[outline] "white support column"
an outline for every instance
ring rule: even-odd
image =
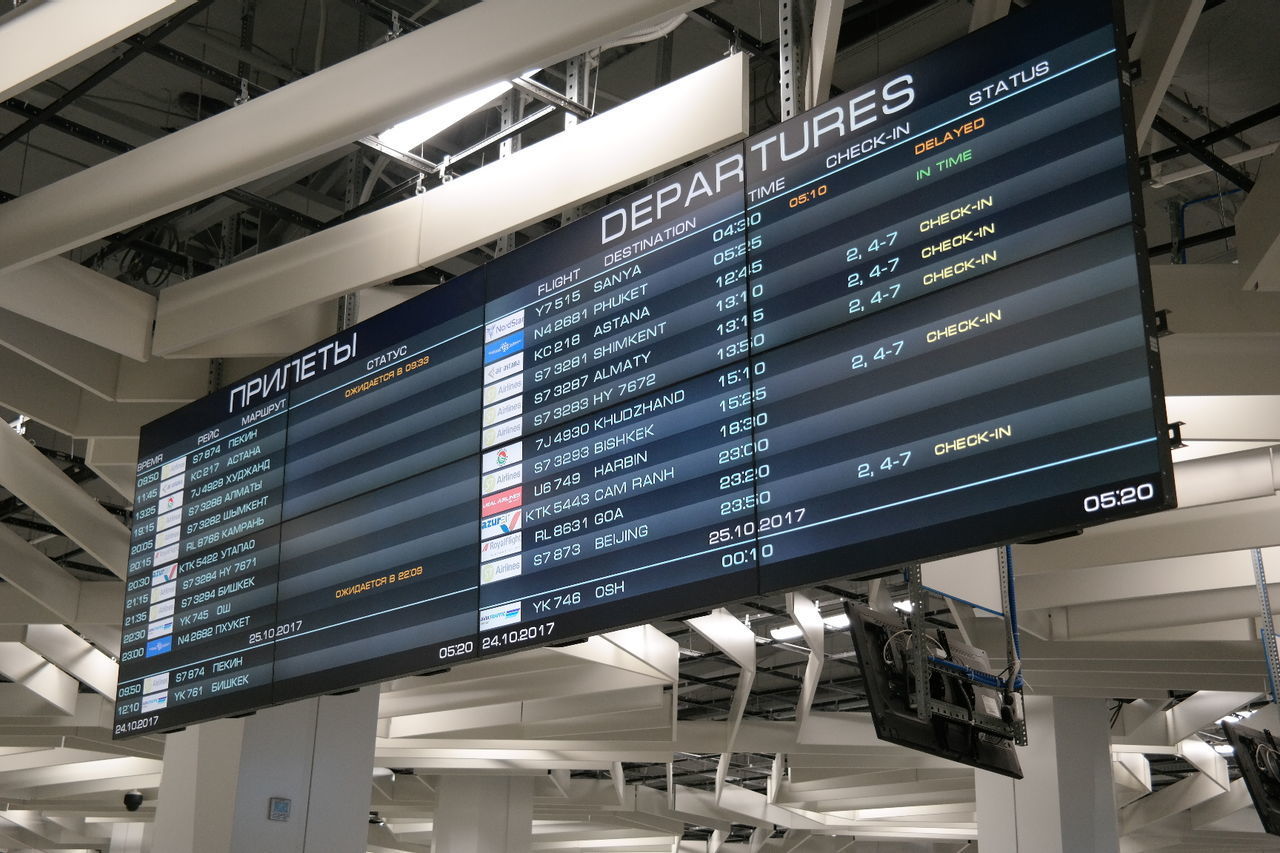
[[[1025,778],[1017,781],[981,770],[975,773],[980,850],[984,853],[1074,853],[1087,850],[1093,853],[1117,853],[1119,846],[1112,782],[1107,711],[1103,700],[1070,698],[1026,697],[1029,746],[1018,752]]]
[[[109,853],[151,853],[152,849],[151,843],[153,826],[149,823],[140,822],[125,822],[117,823],[112,826],[111,839]]]
[[[214,721],[168,736],[156,815],[154,850],[199,853],[237,853],[252,850],[269,850],[275,853],[325,853],[336,850],[364,850],[367,837],[378,692],[377,687],[367,687],[355,693],[304,700],[264,711],[244,719]],[[272,798],[288,799],[288,820],[269,820]]]
[[[530,853],[532,840],[532,803],[534,776],[498,776],[476,775],[472,776],[446,776],[439,779],[437,802],[433,827],[432,853]]]

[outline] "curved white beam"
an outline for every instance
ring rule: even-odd
[[[11,201],[0,208],[0,232],[6,235],[0,250],[0,271],[33,263],[284,168],[383,129],[471,89],[560,61],[597,45],[613,33],[655,23],[700,4],[689,0],[539,0],[486,0],[424,28],[318,72],[282,88]]]

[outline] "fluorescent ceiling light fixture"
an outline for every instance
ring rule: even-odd
[[[802,630],[792,622],[769,630],[771,637],[777,641],[786,641],[796,639],[803,636]],[[832,630],[842,630],[848,628],[850,623],[847,614],[839,613],[822,619],[825,628]]]
[[[1230,755],[1234,754],[1234,748],[1228,743],[1220,743],[1212,745],[1215,752],[1221,755]]]
[[[803,634],[802,630],[795,624],[789,623],[769,630],[770,635],[774,640],[781,641],[791,640],[800,638]]]
[[[506,79],[458,97],[450,101],[404,121],[377,135],[379,142],[399,151],[407,152],[436,136],[469,115],[484,107],[513,88],[512,82]],[[538,72],[537,68],[520,75],[525,80]]]
[[[904,599],[893,603],[893,607],[904,613],[911,613],[913,610],[913,606],[910,600]]]

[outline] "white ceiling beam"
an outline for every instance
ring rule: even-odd
[[[1133,94],[1136,137],[1139,147],[1145,146],[1156,114],[1172,80],[1204,6],[1206,0],[1163,0],[1149,5],[1138,27],[1130,53],[1132,58],[1141,63],[1141,77],[1135,82]]]
[[[596,46],[613,33],[657,23],[700,4],[693,0],[615,0],[606,4],[584,0],[543,0],[536,5],[518,0],[488,0],[243,104],[10,201],[0,212],[0,232],[7,236],[0,250],[0,270],[27,265],[264,176],[386,128],[469,90],[562,60]]]
[[[1170,327],[1174,334],[1160,341],[1166,345],[1185,333],[1250,334],[1274,334],[1280,327],[1280,291],[1242,289],[1240,264],[1158,264],[1150,267],[1156,309],[1168,310]],[[1274,228],[1277,219],[1273,218],[1267,223]],[[1237,230],[1241,220],[1237,213]]]
[[[14,642],[0,642],[0,673],[10,681],[30,691],[50,706],[56,713],[73,714],[76,707],[79,682],[62,671],[22,643]]]
[[[26,646],[108,699],[115,700],[118,675],[118,664],[109,657],[64,625],[35,624],[27,627],[24,640]]]
[[[804,94],[806,110],[828,100],[831,93],[831,85],[845,3],[841,0],[816,0],[813,12],[813,22],[808,61],[807,78]]]
[[[1280,291],[1280,199],[1280,178],[1276,174],[1276,159],[1274,155],[1262,163],[1257,181],[1238,211],[1235,220],[1240,279],[1246,291]]]
[[[0,428],[0,484],[122,579],[126,576],[129,547],[129,529],[106,510],[57,466],[12,429]]]
[[[56,615],[59,621],[65,623],[74,623],[77,615],[80,583],[67,572],[5,527],[0,525],[0,578],[38,603],[44,608]]]
[[[973,9],[970,20],[969,31],[972,32],[1006,16],[1010,10],[1011,0],[973,0]]]
[[[172,411],[174,403],[121,403],[109,402],[65,380],[61,377],[11,350],[0,347],[0,375],[6,378],[0,386],[0,404],[26,415],[69,436],[77,438],[105,437],[110,438],[136,438],[140,426]]]
[[[1088,567],[1072,570],[1040,571],[1032,559],[1017,567],[1016,592],[1020,612],[1101,602],[1120,602],[1163,595],[1204,592],[1217,589],[1241,587],[1255,588],[1251,552],[1247,551],[1226,552]],[[1264,550],[1264,559],[1280,567],[1280,548],[1272,548]]]
[[[1280,515],[1280,495],[1174,510],[1087,529],[1079,536],[1047,543],[1014,546],[1017,566],[1036,566],[1038,571],[1064,571],[1079,567],[1118,564],[1190,555],[1214,553],[1280,545],[1280,526],[1275,522]]]
[[[1190,333],[1177,333],[1161,340],[1161,360],[1166,392],[1172,395],[1276,395],[1280,390],[1280,332],[1273,331],[1269,333],[1240,334]]]
[[[0,272],[0,307],[122,355],[141,361],[150,357],[151,333],[156,311],[156,298],[65,258],[51,258],[40,263]],[[17,247],[7,237],[5,245]],[[70,202],[72,209],[80,205],[76,202]]]
[[[160,296],[154,350],[163,355],[210,352],[200,346],[304,307],[373,285],[424,267],[635,180],[741,137],[745,132],[746,56],[737,54],[611,110],[560,134],[407,200],[166,289]],[[637,134],[634,128],[663,126],[662,134]]]
[[[30,9],[20,9],[0,27],[0,55],[6,58],[0,68],[0,101],[5,99],[55,75],[111,45],[160,21],[191,5],[194,0],[114,0],[106,5],[96,0],[58,0],[33,3]]]

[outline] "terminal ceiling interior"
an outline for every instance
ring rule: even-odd
[[[677,161],[430,263],[361,278],[362,253],[389,252],[368,231],[397,205],[519,153],[736,52],[749,56],[748,133],[764,130],[789,115],[780,81],[783,55],[794,49],[797,112],[918,58],[1005,14],[1020,15],[1037,0],[802,0],[784,4],[798,37],[781,37],[778,0],[696,2],[596,35],[588,52],[554,56],[423,143],[399,151],[371,130],[340,139],[320,122],[228,138],[226,116],[270,94],[287,109],[323,109],[302,81],[322,71],[333,82],[332,113],[368,94],[342,80],[377,61],[378,49],[479,6],[496,19],[470,50],[499,68],[528,53],[501,23],[506,0],[156,0],[149,18],[98,33],[67,57],[53,49],[24,76],[0,79],[0,332],[0,474],[0,849],[97,849],[117,822],[150,819],[160,785],[164,735],[113,741],[110,729],[124,590],[120,568],[128,537],[139,426],[352,324],[467,273],[686,165]],[[1207,851],[1280,849],[1254,815],[1216,720],[1267,704],[1254,550],[1277,578],[1280,574],[1280,166],[1280,23],[1272,0],[1123,0],[1136,102],[1151,108],[1139,139],[1141,187],[1155,304],[1169,324],[1160,344],[1169,419],[1181,432],[1173,456],[1180,508],[1013,549],[1027,695],[1089,697],[1109,707],[1120,833],[1136,849]],[[821,648],[810,649],[780,593],[732,603],[727,610],[756,637],[754,669],[683,620],[653,625],[678,665],[669,673],[546,648],[383,684],[372,791],[370,850],[430,850],[435,777],[455,770],[536,774],[534,849],[670,851],[673,839],[712,840],[744,851],[755,836],[855,851],[874,841],[910,841],[929,851],[956,851],[977,835],[974,771],[875,740],[850,635],[838,618],[845,602],[907,595],[900,571],[877,583],[838,579],[796,592],[828,621]],[[951,560],[958,598],[929,597],[930,625],[969,636],[999,659],[1005,649],[1002,622],[975,606],[995,562],[990,551]],[[344,291],[273,288],[273,277],[309,256],[329,258],[351,277]],[[28,0],[0,13],[0,45],[48,0]],[[235,301],[203,325],[197,305],[206,284]],[[825,95],[804,92],[809,62],[829,68]],[[483,83],[484,59],[454,77],[458,95]],[[393,79],[386,85],[442,99],[430,80]],[[143,810],[127,814],[119,800],[131,788],[144,792]],[[724,766],[724,728],[742,715]],[[190,140],[150,159],[151,143]],[[547,33],[573,29],[573,21],[541,20]]]

